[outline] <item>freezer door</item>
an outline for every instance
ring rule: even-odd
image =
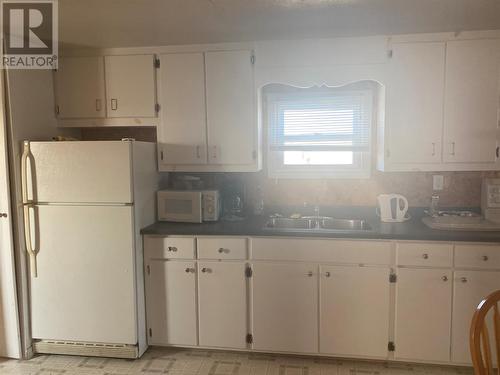
[[[124,206],[63,206],[41,205],[35,206],[31,226],[34,231],[35,248],[39,249],[36,259],[38,272],[38,277],[31,279],[32,337],[38,339],[129,344],[137,344],[136,304],[132,207]]]
[[[22,160],[27,162],[27,181],[28,199],[36,202],[51,203],[133,203],[131,146],[131,142],[113,141],[87,141],[85,142],[29,142],[29,157]]]

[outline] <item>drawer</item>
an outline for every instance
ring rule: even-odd
[[[146,258],[171,259],[195,259],[195,238],[189,237],[162,237],[146,236],[144,239],[144,249]]]
[[[386,241],[358,240],[313,239],[299,238],[260,238],[251,238],[251,249],[252,259],[257,260],[270,260],[285,261],[322,262],[348,264],[387,265],[391,264],[391,243]]]
[[[405,243],[401,242],[397,244],[397,265],[414,266],[445,267],[452,267],[453,251],[453,245],[451,244],[417,242],[411,242]]]
[[[455,267],[487,269],[500,269],[500,245],[486,245],[464,244],[457,244],[455,247]]]
[[[198,258],[201,259],[216,259],[239,260],[245,260],[247,257],[247,238],[223,238],[217,237],[211,238],[207,237],[197,238]]]

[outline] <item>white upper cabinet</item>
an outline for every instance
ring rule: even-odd
[[[447,43],[445,100],[444,113],[444,148],[443,157],[445,162],[476,163],[494,163],[496,159],[498,124],[500,65],[500,40],[492,39],[474,40],[451,41]]]
[[[103,57],[68,57],[60,59],[58,69],[55,74],[55,79],[56,111],[60,119],[77,118],[98,118],[105,117],[105,96],[104,73],[104,62]]]
[[[402,43],[394,44],[392,50],[392,58],[389,63],[389,76],[386,91],[387,111],[386,109],[387,142],[385,151],[388,163],[430,163],[441,162],[441,140],[442,134],[445,46],[445,42],[436,42],[434,43]]]
[[[197,53],[180,53],[164,54],[160,56],[159,86],[162,123],[158,130],[158,140],[162,145],[163,157],[162,162],[169,165],[184,164],[207,164],[206,135],[205,73],[203,52]]]
[[[256,135],[254,130],[256,126],[256,113],[253,72],[252,51],[225,51],[209,52],[205,53],[206,65],[207,120],[208,132],[209,162],[215,164],[252,164],[256,155]]]
[[[155,105],[156,105],[155,64],[153,55],[125,55],[123,56],[105,56],[105,61],[107,104],[107,117],[156,117]]]

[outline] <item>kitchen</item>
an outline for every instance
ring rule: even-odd
[[[405,373],[479,373],[470,334],[474,313],[481,301],[500,288],[500,160],[499,156],[500,6],[494,1],[307,1],[236,1],[216,0],[99,2],[66,0],[51,4],[59,31],[43,41],[58,46],[57,66],[35,69],[5,68],[2,73],[2,123],[0,127],[1,297],[0,358],[0,373],[204,373],[216,374],[252,372]],[[6,30],[4,43],[17,43]],[[488,321],[490,336],[497,332],[492,321]]]

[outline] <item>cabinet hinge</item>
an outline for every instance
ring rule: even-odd
[[[247,334],[246,337],[246,343],[251,344],[253,343],[253,335],[251,334]]]
[[[158,113],[159,112],[161,108],[160,104],[156,103],[155,106],[155,111]]]
[[[56,114],[59,114],[60,112],[60,108],[58,104],[57,106],[56,104],[55,109]]]
[[[393,56],[393,50],[391,49],[390,48],[387,52],[387,56],[390,58],[394,57]]]
[[[253,274],[253,271],[251,267],[247,266],[245,269],[245,275],[247,278],[251,278]]]
[[[154,63],[154,67],[156,68],[160,68],[160,59],[156,58],[155,57]]]
[[[395,343],[391,341],[388,344],[388,351],[393,352],[395,351]]]
[[[396,283],[397,281],[397,275],[395,273],[391,273],[389,276],[389,282],[392,283]]]
[[[162,149],[160,152],[160,158],[163,162],[164,158],[164,153]]]
[[[148,265],[146,266],[147,274],[150,275],[150,266]]]
[[[148,331],[149,331],[149,336],[152,337],[152,330],[150,327]]]
[[[254,63],[255,65],[255,59],[256,61],[255,55],[252,54],[251,58],[250,58],[252,66]]]

